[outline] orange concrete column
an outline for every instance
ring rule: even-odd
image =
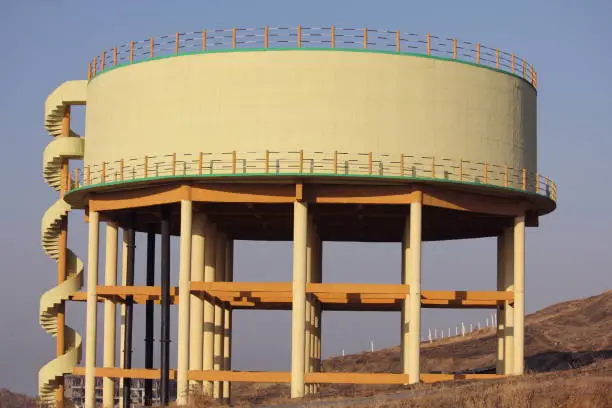
[[[97,293],[96,288],[98,280],[99,231],[99,213],[95,211],[89,211],[88,255],[87,278],[86,341],[85,376],[85,408],[96,408],[95,387],[96,347],[97,343],[96,339],[97,333]]]
[[[103,362],[103,366],[111,368],[115,366],[116,350],[115,351],[116,331],[116,307],[113,299],[106,299],[104,305],[104,340],[103,345],[104,349]],[[118,229],[116,224],[112,223],[107,223],[106,228],[105,261],[105,271],[104,284],[108,286],[115,286],[117,279],[117,263],[118,257],[117,253],[118,239]],[[115,380],[106,376],[103,380],[103,408],[114,408]]]
[[[300,398],[304,396],[305,353],[304,354],[305,338],[306,314],[306,298],[307,250],[308,211],[307,204],[303,202],[295,201],[294,203],[293,254],[292,314],[291,383],[291,398]]]
[[[191,256],[192,214],[192,201],[188,200],[181,200],[180,225],[179,287],[178,322],[177,349],[177,405],[186,405],[189,391],[188,384],[189,350],[190,292]]]
[[[214,327],[215,323],[214,316],[215,312],[213,302],[205,298],[204,305],[204,325],[203,342],[203,362],[202,366],[203,370],[212,370],[214,366]],[[208,224],[206,231],[205,246],[205,259],[204,282],[215,282],[216,250],[215,242],[217,237],[215,224]],[[213,396],[213,383],[210,381],[204,381],[203,385],[205,394]]]
[[[514,268],[514,291],[515,295],[514,306],[514,369],[513,373],[521,376],[524,372],[524,325],[525,303],[525,294],[524,296],[525,285],[525,216],[520,216],[515,218],[514,223],[514,244],[513,248]]]
[[[223,368],[224,323],[224,305],[218,299],[214,301],[214,349],[213,370],[219,371]],[[226,238],[224,234],[218,234],[216,239],[215,272],[215,281],[220,282],[224,281],[225,276],[225,246]],[[214,381],[213,388],[213,397],[217,399],[221,398],[223,393],[222,386],[222,382],[218,381]]]
[[[514,339],[515,335],[514,306],[514,302],[506,301],[504,303],[503,321],[504,327],[504,354],[503,358],[504,364],[504,374],[509,375],[514,374]],[[512,227],[505,229],[503,233],[503,253],[502,257],[503,261],[504,291],[514,292],[515,288],[514,281],[514,232]]]
[[[231,306],[227,305],[224,311],[224,326],[223,365],[223,370],[227,371],[231,371],[231,345],[232,341],[231,337],[232,325],[232,313]],[[225,266],[225,281],[229,282],[233,282],[233,251],[234,243],[232,239],[227,239],[226,245]],[[231,397],[231,382],[224,381],[223,384],[223,399],[224,403],[229,404]]]
[[[404,357],[407,358],[409,381],[411,385],[419,382],[420,372],[420,357],[421,305],[421,245],[422,223],[422,194],[418,202],[413,202],[410,206],[410,216],[409,223],[406,227],[410,234],[406,237],[406,248],[410,248],[410,255],[406,262],[406,280],[409,285],[409,308],[405,313],[408,317],[408,335],[406,339],[407,352]]]
[[[190,294],[190,337],[189,370],[202,370],[203,358],[203,321],[204,299],[202,295],[198,294]],[[206,215],[200,212],[194,214],[191,240],[192,244],[191,275],[191,281],[196,282],[204,282],[205,254]],[[190,386],[195,388],[200,387],[202,383],[198,381],[190,381]]]

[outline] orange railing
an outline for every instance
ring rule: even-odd
[[[519,168],[485,162],[427,156],[415,156],[404,154],[349,153],[343,152],[312,152],[300,151],[288,152],[266,151],[261,153],[232,151],[223,153],[193,153],[135,157],[88,165],[82,169],[76,168],[71,176],[70,185],[72,189],[109,183],[141,180],[165,177],[248,176],[300,175],[305,176],[359,176],[364,177],[417,179],[478,184],[505,188],[544,195],[556,201],[557,195],[557,185],[548,177]]]
[[[368,28],[318,27],[291,27],[236,28],[203,30],[191,32],[183,32],[126,43],[103,51],[100,55],[91,60],[88,65],[88,79],[92,78],[99,73],[112,67],[127,65],[153,58],[230,49],[309,48],[363,49],[422,55],[467,62],[503,71],[522,78],[537,87],[537,74],[533,66],[521,57],[509,52],[477,43],[427,34],[423,35],[401,32],[397,30],[384,30]]]

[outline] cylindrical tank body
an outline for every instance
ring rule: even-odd
[[[536,91],[531,84],[515,75],[463,62],[409,55],[333,50],[304,50],[246,50],[181,56],[152,60],[99,73],[88,85],[85,164],[94,167],[102,163],[141,158],[146,155],[169,158],[174,152],[180,160],[182,155],[203,152],[215,155],[234,151],[260,155],[267,150],[281,155],[301,149],[307,152],[343,152],[347,161],[369,152],[392,155],[399,154],[485,163],[536,172]]]

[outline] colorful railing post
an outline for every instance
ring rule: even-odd
[[[106,53],[106,51],[104,51],[102,52],[101,61],[101,71],[104,71],[105,67]]]
[[[302,30],[301,25],[298,25],[297,30],[297,47],[300,48],[301,48],[302,42]]]
[[[86,166],[85,171],[86,184],[89,185],[91,185],[91,176],[90,165]]]
[[[337,174],[338,155],[338,154],[337,150],[335,150],[333,156],[333,173],[336,174]]]
[[[436,168],[435,157],[432,156],[432,160],[431,169],[432,176],[430,177],[435,178],[436,176]]]
[[[480,43],[477,43],[476,46],[476,63],[479,64],[480,64],[480,59],[481,47]]]
[[[459,181],[463,181],[463,160],[461,157],[460,161],[459,176]]]
[[[123,181],[124,181],[124,159],[121,159],[119,165],[120,163],[120,180]]]
[[[131,65],[133,63],[134,55],[134,41],[130,41],[129,61]]]
[[[118,54],[117,47],[114,47],[113,52],[113,66],[116,66],[117,64],[118,58]]]
[[[396,32],[396,52],[401,52],[401,41],[400,32],[398,29]]]
[[[264,48],[266,48],[266,50],[269,46],[269,28],[270,27],[266,26],[264,28]]]
[[[367,27],[364,27],[363,32],[363,48],[366,49],[367,49],[368,43],[368,31]]]
[[[152,36],[150,39],[150,48],[149,52],[150,54],[150,58],[154,58],[154,39]]]
[[[303,172],[303,168],[304,154],[303,150],[300,150],[299,155],[299,173],[302,174]]]
[[[514,73],[515,73],[515,56],[514,52],[511,56],[511,72]]]
[[[457,59],[457,39],[455,38],[451,41],[453,41],[453,59]]]
[[[207,46],[207,32],[204,28],[202,31],[201,48],[202,50],[206,50]]]
[[[148,155],[145,155],[144,157],[143,166],[143,170],[144,178],[147,178],[148,176]]]
[[[232,174],[236,174],[236,151],[234,150],[231,155],[232,157]]]
[[[427,54],[428,56],[431,55],[431,37],[430,33],[427,33],[426,36],[426,40]]]
[[[203,152],[199,152],[198,161],[198,174],[201,175],[202,175],[203,169]]]
[[[509,186],[508,171],[508,165],[505,166],[504,177],[504,186],[507,188]]]
[[[332,25],[330,28],[330,44],[331,48],[335,48],[335,27]]]
[[[172,168],[171,172],[172,176],[175,176],[176,174],[176,153],[173,153],[172,156],[172,160],[171,164]]]
[[[102,183],[105,183],[106,181],[106,162],[102,162],[101,180]]]
[[[236,29],[234,26],[232,29],[232,49],[235,49],[236,47],[237,42],[236,39]]]
[[[400,154],[400,176],[404,176],[405,169],[404,168],[404,153]]]
[[[527,188],[527,172],[526,168],[523,168],[522,171],[522,190],[524,190],[524,192]]]
[[[180,33],[178,32],[176,33],[175,44],[175,54],[178,55],[179,53],[180,35]]]
[[[373,152],[369,152],[368,155],[368,174],[371,175],[372,175],[373,168],[372,153]]]
[[[496,49],[496,68],[499,69],[500,69],[500,64],[499,49]]]

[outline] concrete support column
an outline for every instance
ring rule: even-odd
[[[203,323],[204,297],[200,294],[190,294],[190,324],[189,370],[202,370],[203,358]],[[191,281],[196,282],[204,282],[205,251],[206,216],[202,212],[194,214],[192,229],[192,235]],[[194,389],[201,389],[201,382],[195,381],[190,381],[190,386]]]
[[[116,332],[116,306],[112,299],[107,299],[104,304],[104,318],[103,365],[106,369],[115,367],[116,352],[115,348]],[[105,261],[105,271],[104,284],[108,286],[115,286],[117,282],[118,241],[118,229],[116,224],[112,223],[107,223],[106,228]],[[115,381],[113,378],[103,377],[103,408],[114,408]]]
[[[224,304],[217,299],[214,302],[214,353],[213,368],[216,372],[222,370],[223,366],[224,353],[223,349],[224,341]],[[223,282],[225,278],[225,246],[226,238],[224,234],[219,234],[216,241],[215,272],[215,282]],[[216,380],[213,385],[213,397],[217,399],[221,398],[223,393],[222,386],[222,382]]]
[[[96,289],[98,278],[99,233],[99,213],[95,211],[89,211],[88,253],[87,280],[87,303],[86,326],[86,347],[85,370],[85,408],[96,408],[95,388],[96,348],[97,324],[97,293]]]
[[[306,303],[306,294],[307,246],[308,214],[307,203],[295,201],[293,219],[294,224],[293,245],[293,275],[292,294],[293,298],[292,305],[292,322],[291,395],[292,398],[299,398],[304,396],[304,379],[305,365],[304,352],[306,316],[305,317]]]
[[[232,312],[230,304],[225,306],[224,313],[224,326],[223,365],[223,370],[227,371],[231,371],[231,347],[232,341],[231,337],[232,325]],[[232,239],[227,239],[225,249],[226,249],[225,256],[225,282],[233,282],[233,251],[234,243]],[[223,399],[224,403],[229,404],[231,399],[231,382],[224,381],[223,384]]]
[[[419,382],[420,374],[420,336],[421,326],[420,322],[421,318],[421,244],[422,222],[422,195],[419,193],[419,200],[410,204],[410,214],[409,225],[406,226],[409,231],[406,247],[410,248],[409,258],[406,262],[407,269],[406,273],[407,277],[406,281],[410,285],[409,292],[409,308],[405,313],[408,317],[408,336],[405,340],[407,343],[407,352],[404,357],[407,358],[408,367],[409,383],[414,384]]]
[[[178,315],[177,356],[177,405],[183,405],[187,404],[188,390],[189,342],[190,299],[191,248],[192,246],[191,240],[192,232],[192,201],[188,200],[181,200],[180,225],[180,244],[179,285],[178,289],[179,293]]]
[[[514,291],[515,295],[514,308],[514,375],[522,375],[524,372],[524,325],[525,303],[525,297],[524,293],[525,287],[525,216],[520,216],[515,218],[514,223],[514,241],[513,245],[514,273]]]
[[[504,343],[504,353],[503,357],[504,365],[504,374],[509,375],[514,374],[514,338],[515,334],[514,309],[514,302],[510,301],[505,301],[503,314],[504,336],[503,345]],[[503,233],[503,248],[502,250],[504,291],[514,292],[515,288],[514,283],[514,235],[513,228],[506,228]]]
[[[205,298],[204,303],[203,354],[203,359],[202,370],[212,370],[214,357],[214,306],[213,302]],[[216,252],[216,227],[212,224],[208,224],[206,231],[205,248],[205,257],[204,282],[215,282]],[[203,385],[204,391],[209,396],[213,396],[213,383],[210,381],[204,381]]]

